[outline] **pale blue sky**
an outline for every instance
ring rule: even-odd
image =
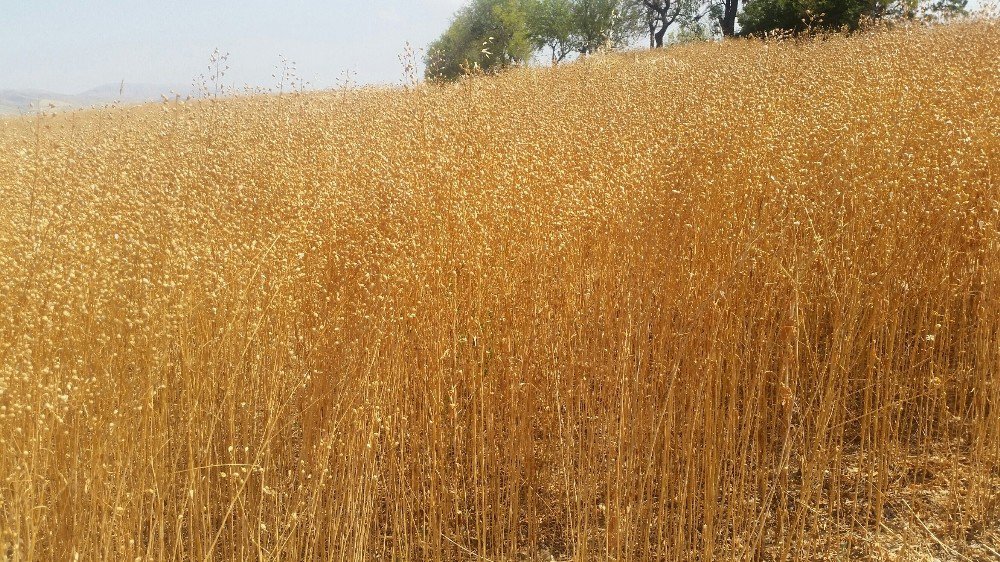
[[[464,0],[160,0],[0,0],[0,90],[36,88],[71,95],[103,84],[120,82],[189,85],[196,76],[205,72],[211,52],[217,47],[231,53],[227,82],[269,87],[281,54],[296,62],[299,75],[318,87],[332,87],[347,69],[362,83],[392,83],[401,81],[404,72],[398,58],[407,42],[423,48],[446,28],[452,15]]]
[[[100,85],[120,82],[157,84],[187,88],[205,69],[214,48],[230,52],[227,85],[269,87],[281,54],[297,64],[298,74],[316,88],[333,87],[349,70],[357,83],[398,83],[404,75],[398,58],[408,41],[416,48],[424,47],[446,29],[452,15],[464,0],[0,0],[0,89],[38,89],[73,95]],[[970,8],[983,2],[970,0]]]

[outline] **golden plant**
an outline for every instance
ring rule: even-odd
[[[555,69],[524,69],[449,85],[207,100],[4,120],[0,125],[0,554],[10,560],[407,560],[988,559],[1000,550],[1000,94],[1000,33],[995,22],[985,21],[811,39],[693,44],[656,52],[599,56]]]

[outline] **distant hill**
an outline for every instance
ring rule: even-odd
[[[127,83],[105,84],[78,94],[63,94],[34,89],[14,90],[0,90],[0,115],[8,115],[25,114],[40,110],[51,109],[64,110],[97,106],[117,102],[127,104],[141,103],[159,100],[161,95],[169,96],[173,93],[189,94],[190,86],[175,86],[155,84]]]

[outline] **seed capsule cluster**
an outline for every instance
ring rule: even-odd
[[[1000,28],[984,21],[797,40],[706,43],[649,52],[598,56],[554,69],[520,69],[452,84],[179,101],[0,121],[0,557],[17,560],[311,559],[658,560],[985,557],[1000,540],[1000,192]]]

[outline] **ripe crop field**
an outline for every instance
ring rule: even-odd
[[[704,42],[651,52],[599,56],[553,69],[523,69],[448,85],[177,102],[0,121],[0,558],[12,560],[581,560],[993,559],[1000,544],[1000,26],[984,21],[798,40]]]

